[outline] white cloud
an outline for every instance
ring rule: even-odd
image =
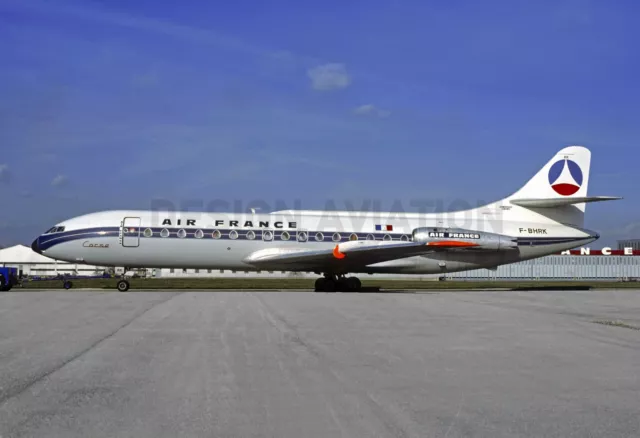
[[[66,185],[68,181],[68,178],[64,175],[58,175],[52,180],[51,185],[57,187],[58,187]]]
[[[384,118],[388,117],[391,113],[390,111],[381,109],[372,104],[366,104],[358,107],[353,110],[354,114],[358,115],[369,116],[376,116],[380,118]]]
[[[316,90],[323,91],[346,88],[350,85],[351,79],[347,72],[345,67],[343,64],[333,63],[320,65],[310,69],[307,71],[308,76],[311,80],[312,88]]]
[[[11,175],[7,164],[0,164],[0,183],[7,183],[11,180]]]
[[[318,57],[282,50],[277,50],[248,42],[229,35],[214,32],[208,29],[145,17],[117,12],[94,4],[88,7],[87,2],[48,2],[40,0],[25,1],[19,0],[3,1],[3,6],[20,10],[25,10],[48,17],[53,16],[64,16],[101,24],[105,24],[163,35],[190,43],[214,46],[222,50],[234,51],[248,55],[283,62],[287,60],[291,63],[302,67],[319,63],[324,61]],[[401,81],[393,81],[366,71],[359,71],[358,76],[404,90],[413,93],[417,90],[431,91],[431,88],[425,88],[416,83],[407,84]],[[347,84],[336,88],[343,88],[349,85],[350,81],[349,75],[345,74]],[[343,64],[326,64],[327,66],[336,65],[344,69]]]

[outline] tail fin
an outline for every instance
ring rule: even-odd
[[[584,222],[584,215],[586,202],[591,202],[618,199],[617,197],[587,197],[591,157],[591,153],[587,148],[580,146],[570,146],[561,150],[532,178],[517,192],[505,199],[509,203],[523,207],[556,221],[571,224],[582,227]]]
[[[591,153],[587,148],[580,146],[570,146],[561,150],[532,178],[519,190],[508,198],[509,200],[520,199],[564,199],[572,197],[586,197],[588,188]]]

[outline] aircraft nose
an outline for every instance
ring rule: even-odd
[[[32,242],[31,247],[33,251],[39,254],[42,254],[42,251],[40,250],[39,243],[39,237]]]

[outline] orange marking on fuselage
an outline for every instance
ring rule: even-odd
[[[333,251],[333,256],[338,259],[342,259],[345,258],[345,254],[344,254],[339,251],[339,247],[340,246],[336,245]]]
[[[470,242],[458,241],[437,241],[435,242],[430,242],[426,244],[429,246],[440,246],[461,247],[470,247],[479,246],[479,244]]]

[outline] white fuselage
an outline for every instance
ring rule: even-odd
[[[254,252],[269,248],[324,250],[349,240],[410,241],[414,229],[421,227],[459,228],[512,236],[518,243],[516,251],[477,252],[446,252],[415,256],[363,266],[355,272],[419,273],[441,273],[495,266],[543,256],[590,243],[598,238],[597,234],[529,212],[525,215],[519,214],[523,207],[511,206],[505,207],[496,203],[481,208],[451,213],[432,214],[310,211],[284,211],[265,214],[135,211],[110,211],[85,215],[62,222],[57,226],[65,228],[38,237],[32,246],[34,250],[55,259],[101,266],[152,267],[252,270],[258,269],[244,260]],[[294,265],[286,270],[296,270]]]

